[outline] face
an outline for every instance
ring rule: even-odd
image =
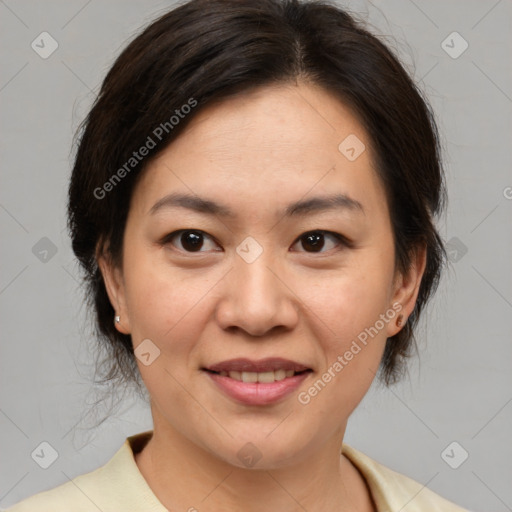
[[[263,456],[259,467],[274,468],[304,459],[344,432],[347,419],[364,396],[376,374],[387,338],[397,333],[396,318],[399,310],[407,318],[413,308],[424,266],[420,258],[406,277],[395,273],[393,235],[384,190],[373,167],[368,136],[349,108],[318,87],[303,84],[266,87],[207,108],[196,116],[186,130],[146,170],[134,191],[125,232],[122,269],[100,262],[111,301],[121,319],[117,329],[132,336],[141,374],[150,394],[155,431],[164,429],[230,464],[244,467],[240,451],[250,441]]]

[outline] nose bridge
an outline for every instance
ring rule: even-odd
[[[290,328],[297,322],[298,317],[292,294],[279,275],[280,271],[268,252],[264,251],[252,261],[241,256],[236,256],[233,270],[230,272],[221,303],[218,309],[218,320],[223,328],[238,327],[246,331],[251,335],[260,336],[277,326],[284,326]]]
[[[241,292],[238,300],[245,301],[249,304],[253,304],[261,309],[265,306],[270,309],[272,303],[282,291],[279,289],[281,284],[275,275],[275,269],[273,273],[270,268],[270,258],[263,254],[253,262],[249,263],[242,259],[237,262],[235,271],[239,278],[238,283]]]

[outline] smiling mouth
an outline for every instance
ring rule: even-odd
[[[210,368],[202,368],[205,374],[222,393],[236,402],[245,406],[268,406],[279,402],[292,395],[314,371],[298,364],[284,364],[289,368],[283,368],[275,363],[273,369],[268,367],[268,364],[256,363],[247,364],[230,362],[229,365],[223,362],[222,367]],[[239,368],[234,370],[233,366]]]
[[[300,375],[313,371],[310,369],[299,371],[280,369],[272,371],[259,372],[237,371],[214,371],[209,369],[203,368],[207,372],[218,375],[222,377],[228,377],[234,380],[246,383],[269,383],[278,382],[288,378],[294,377],[296,375]]]

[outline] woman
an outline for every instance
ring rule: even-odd
[[[190,0],[155,21],[123,51],[109,72],[81,133],[69,193],[69,223],[74,252],[84,268],[100,334],[111,352],[113,371],[142,381],[149,392],[154,430],[130,437],[106,466],[12,506],[11,511],[269,511],[460,511],[464,510],[342,442],[348,420],[377,375],[388,385],[401,378],[418,319],[436,287],[444,260],[444,248],[433,221],[443,206],[445,193],[436,126],[429,107],[394,55],[341,9],[327,4],[282,0]]]

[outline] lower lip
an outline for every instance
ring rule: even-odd
[[[248,383],[236,380],[229,377],[206,371],[208,375],[221,390],[229,396],[241,403],[248,405],[264,405],[274,403],[295,391],[311,372],[306,372],[289,377],[282,380],[269,383]]]

